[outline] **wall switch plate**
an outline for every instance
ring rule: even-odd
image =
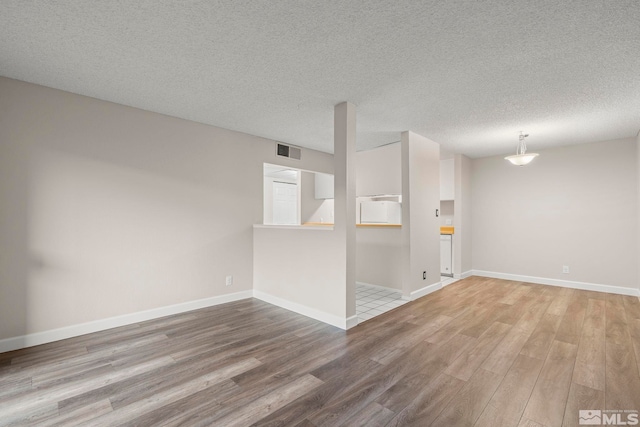
[[[227,277],[226,275],[226,286],[231,286],[233,283],[233,277],[232,275],[228,275]]]
[[[569,266],[564,265],[562,268],[563,275],[564,274],[568,274],[570,273]]]

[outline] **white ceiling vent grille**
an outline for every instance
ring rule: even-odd
[[[279,143],[277,143],[277,153],[276,151],[277,156],[285,157],[293,159],[300,160],[301,158],[301,149],[297,147],[287,145]]]

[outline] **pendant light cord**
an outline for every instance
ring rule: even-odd
[[[526,144],[525,138],[528,137],[528,134],[524,134],[521,130],[519,137],[519,141],[518,146],[516,151],[518,155],[525,154],[527,149]]]

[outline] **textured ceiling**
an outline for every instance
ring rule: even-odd
[[[231,0],[225,1],[94,0],[50,1],[0,0],[0,75],[324,151],[332,152],[334,104],[347,100],[358,106],[358,149],[364,149],[399,140],[399,132],[410,129],[440,143],[445,149],[475,157],[514,152],[519,129],[532,134],[527,141],[530,149],[635,136],[640,128],[640,0],[466,1]]]

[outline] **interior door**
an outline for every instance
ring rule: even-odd
[[[281,225],[299,225],[298,220],[298,193],[296,184],[274,181],[273,184],[273,223]]]

